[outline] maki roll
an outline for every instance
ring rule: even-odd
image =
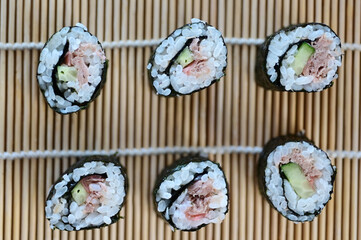
[[[102,156],[94,156],[80,160],[68,169],[56,182],[51,188],[46,201],[45,213],[47,218],[50,222],[50,227],[68,231],[97,228],[109,225],[115,222],[120,218],[119,212],[125,200],[127,189],[127,178],[123,168],[118,161],[110,157]]]
[[[223,172],[219,164],[213,162],[204,157],[195,156],[180,159],[163,171],[158,179],[153,192],[156,210],[170,225],[172,229],[177,229],[185,231],[195,231],[210,223],[221,223],[225,217],[225,215],[228,211],[228,205],[229,201],[228,194],[228,186]]]
[[[66,114],[76,112],[87,107],[90,102],[98,96],[106,80],[107,60],[101,45],[96,37],[89,33],[83,24],[77,24],[73,27],[64,27],[50,38],[41,51],[37,74],[39,86],[49,106],[57,112],[62,114]]]
[[[335,32],[326,25],[319,23],[306,23],[308,24],[291,25],[290,27],[282,29],[270,36],[266,40],[258,49],[258,55],[256,69],[256,80],[258,84],[268,89],[286,91],[295,91],[314,92],[321,91],[332,86],[333,80],[338,77],[337,71],[341,64],[342,57],[341,42]]]
[[[224,76],[225,69],[227,65],[227,49],[223,38],[220,31],[204,22],[198,19],[192,19],[191,23],[184,26],[176,30],[165,39],[155,50],[147,66],[147,67],[152,84],[158,95],[171,96],[190,94],[196,91],[200,90],[209,86]]]
[[[283,136],[270,140],[265,146],[260,156],[258,167],[258,173],[259,185],[262,193],[273,207],[286,218],[295,222],[301,222],[312,221],[322,210],[330,199],[333,191],[333,185],[336,173],[336,168],[332,165],[330,160],[325,152],[318,148],[304,136],[297,136],[292,135],[288,136]]]

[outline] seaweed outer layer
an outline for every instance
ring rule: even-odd
[[[287,32],[291,31],[299,27],[304,27],[308,25],[321,25],[328,28],[333,33],[339,38],[337,34],[328,26],[322,23],[313,22],[311,23],[306,23],[294,25],[291,25],[285,28],[283,28],[266,38],[265,42],[257,48],[256,72],[256,83],[260,86],[264,87],[266,89],[278,91],[287,91],[284,86],[280,82],[280,64],[282,61],[284,55],[280,56],[278,63],[274,67],[277,73],[277,78],[273,83],[270,79],[270,77],[267,73],[266,65],[267,63],[267,58],[269,50],[269,46],[272,39],[282,31]],[[291,90],[288,92],[310,92],[303,89],[299,90]],[[322,89],[323,90],[331,87],[334,83],[333,81]],[[335,73],[335,75],[338,71],[338,67]],[[317,90],[313,90],[312,92],[317,92]],[[286,51],[285,55],[288,52]]]
[[[200,156],[198,155],[194,155],[196,156],[187,156],[175,161],[169,166],[162,170],[157,179],[156,182],[153,192],[154,207],[156,212],[170,225],[174,228],[182,231],[186,231],[190,232],[192,231],[196,231],[205,226],[209,224],[203,224],[195,228],[185,230],[177,228],[173,222],[171,218],[167,219],[165,217],[165,212],[160,212],[156,209],[158,208],[158,204],[156,201],[156,196],[160,186],[162,182],[166,180],[168,176],[178,171],[182,168],[186,166],[188,164],[192,162],[204,162],[209,161],[217,165],[220,170],[222,171],[223,175],[226,185],[227,193],[226,195],[228,200],[227,204],[227,208],[226,212],[223,213],[227,215],[229,203],[229,192],[228,183],[225,175],[223,171],[223,170],[219,164],[208,159]],[[177,193],[184,191],[184,189],[193,183],[194,179],[191,182],[183,186],[177,191],[175,192],[178,196],[179,194]],[[170,205],[173,203],[171,201]],[[169,207],[168,205],[167,208]]]
[[[106,81],[107,71],[109,63],[109,59],[105,59],[104,66],[102,70],[101,79],[100,83],[97,86],[94,91],[90,100],[86,102],[80,104],[72,103],[73,105],[71,106],[76,105],[81,109],[77,110],[79,111],[88,107],[90,103],[94,101],[97,96],[99,96],[101,90],[104,86]],[[58,113],[64,115],[73,113],[75,112],[69,112],[67,113],[61,112],[59,108],[50,106],[49,102],[45,96],[45,89],[41,89],[39,83],[39,87],[46,101],[50,108],[51,108]],[[55,32],[48,40],[45,44],[41,51],[42,52],[49,42],[57,32]],[[52,74],[52,82],[56,82],[56,79],[54,79],[55,74]],[[59,62],[54,66],[53,73],[56,71],[56,66],[58,66]],[[98,40],[98,43],[102,50],[104,51],[104,50],[100,42]],[[77,26],[72,26],[68,28],[70,32],[71,28],[77,27],[80,28]],[[95,36],[94,35],[87,31],[91,36]],[[38,80],[38,76],[41,74],[37,74],[37,78]],[[39,66],[40,61],[39,59],[38,64]],[[65,53],[61,54],[64,55],[64,54]]]
[[[94,162],[92,161],[107,163],[112,163],[116,166],[120,166],[121,175],[125,176],[124,177],[124,186],[125,196],[121,205],[120,206],[118,213],[111,217],[111,223],[109,224],[104,224],[97,226],[86,227],[84,228],[78,229],[81,230],[85,230],[99,228],[108,226],[116,222],[121,218],[119,214],[120,211],[124,204],[126,200],[126,197],[129,185],[128,184],[128,179],[126,174],[126,170],[119,162],[114,156],[108,156],[94,155],[96,156],[91,156],[82,158],[65,171],[52,186],[50,190],[47,198],[46,201],[51,200],[51,199],[55,193],[55,188],[54,188],[56,184],[63,180],[63,176],[66,174],[72,173],[75,169],[85,166],[83,165],[88,162]],[[66,195],[70,194],[72,189],[75,187],[78,182],[77,182],[72,181],[67,184],[68,190],[69,191],[64,194]],[[62,230],[65,231],[69,231],[67,230]],[[74,231],[78,231],[78,230],[74,230]]]
[[[169,97],[173,97],[185,95],[190,95],[194,93],[202,90],[209,87],[220,80],[220,78],[212,80],[210,85],[206,87],[201,88],[189,93],[185,94],[180,93],[173,89],[172,85],[170,83],[169,88],[171,89],[171,93],[168,95],[167,96],[163,95],[161,96]],[[173,35],[173,33],[179,29],[182,29],[188,26],[192,25],[192,23],[188,23],[181,27],[176,29],[165,39],[159,44],[157,46],[154,50],[148,62],[148,63],[152,64],[153,67],[154,63],[154,59],[156,54],[156,49],[161,45],[163,41],[167,39]],[[150,81],[151,86],[157,93],[158,94],[157,90],[153,85],[154,79],[156,79],[151,76],[151,69],[148,69],[148,74]],[[223,75],[221,78],[226,76],[226,68],[228,64],[227,60],[228,56],[228,51],[227,49],[226,56],[226,61],[227,65],[223,68],[222,73],[223,71]],[[204,22],[204,25],[207,27],[213,27],[213,26],[209,24]],[[221,37],[223,44],[225,47],[226,45],[222,34]],[[179,51],[176,55],[180,53]],[[168,63],[171,64],[171,63],[172,62]]]
[[[299,136],[300,135],[285,135],[287,136],[282,136],[274,138],[267,142],[263,149],[264,150],[260,153],[259,160],[257,170],[258,179],[258,183],[261,194],[265,197],[272,207],[278,211],[267,195],[266,192],[267,190],[265,178],[265,172],[267,164],[267,159],[270,153],[274,151],[278,146],[284,145],[289,142],[306,142],[308,143],[317,149],[322,151],[323,150],[314,145],[314,143],[303,135]],[[332,189],[329,193],[329,199],[324,203],[324,207],[331,198],[333,191],[333,185],[335,180],[336,174],[336,170],[332,165],[330,160],[331,169],[334,171],[331,175],[331,179]],[[310,213],[316,216],[320,214],[321,210]],[[283,216],[289,220],[294,221],[289,219],[285,215],[281,214]],[[326,153],[327,159],[328,157]]]

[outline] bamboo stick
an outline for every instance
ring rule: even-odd
[[[240,60],[240,47],[235,45],[232,49],[232,59],[229,58],[227,68],[232,70],[233,77],[229,79],[233,79],[232,84],[232,98],[231,100],[232,104],[231,135],[231,144],[234,145],[240,144],[240,134],[239,136],[240,129],[239,125],[240,109],[239,103],[240,95],[240,70],[239,66],[241,65]],[[228,217],[231,223],[230,230],[230,235],[236,238],[240,237],[239,233],[240,233],[238,226],[239,222],[238,221],[240,214],[240,210],[238,202],[239,196],[240,183],[238,173],[240,156],[237,154],[231,154],[231,173],[226,177],[231,180],[231,185],[229,185],[230,197],[230,206],[229,204],[230,212]],[[235,1],[232,7],[238,11],[242,10],[241,9],[241,1]],[[237,26],[233,31],[234,36],[239,37],[241,36],[241,28]],[[231,19],[234,19],[235,22],[241,22],[241,14],[235,14]],[[229,29],[228,25],[233,25],[229,22],[232,20],[227,19],[228,34],[232,34],[231,29]]]
[[[281,126],[280,125],[280,118],[281,114],[280,103],[281,93],[279,92],[273,92],[272,95],[272,137],[275,137],[279,135]],[[271,236],[270,236],[272,240],[278,239],[278,236],[283,237],[282,232],[283,227],[284,229],[285,220],[279,216],[278,212],[276,211],[272,211],[271,214]],[[273,22],[274,22],[273,26],[275,32],[276,31],[282,27],[281,19],[282,13],[282,7],[281,0],[276,0],[274,6],[274,17]]]
[[[353,64],[351,51],[346,51],[345,56],[345,62],[343,66],[345,66],[345,85],[344,89],[345,103],[344,112],[345,116],[344,123],[344,130],[343,149],[348,150],[352,149],[352,115],[352,91],[353,75],[352,64]],[[356,183],[351,181],[351,162],[352,160],[348,158],[344,158],[344,180],[346,184],[344,184],[343,205],[343,210],[346,210],[348,212],[343,212],[343,239],[349,238],[350,239],[357,239],[351,237],[355,235],[356,228],[352,228],[352,221],[349,220],[355,219],[355,215],[353,213],[357,212],[357,208],[353,205],[352,207],[352,195],[356,194],[356,192],[352,193],[351,190],[351,185]],[[354,6],[352,1],[347,1],[346,3],[345,10],[346,18],[344,22],[345,24],[344,30],[345,32],[345,41],[353,41],[353,26],[352,28],[354,18],[353,11]]]
[[[4,238],[4,210],[5,212],[4,205],[5,205],[4,203],[5,187],[5,162],[6,161],[2,160],[0,162],[0,183],[1,181],[0,188],[0,218],[1,222],[0,227],[0,237],[3,238]]]
[[[336,112],[337,107],[336,104],[337,92],[337,88],[340,77],[339,77],[335,84],[335,86],[329,90],[329,116],[329,120],[328,124],[330,131],[328,131],[329,136],[328,139],[328,149],[336,149],[336,119],[337,121]],[[328,203],[327,208],[327,226],[335,226],[336,218],[335,209],[336,203],[335,205],[335,200],[337,192],[336,183],[334,185],[334,193],[335,195],[332,200]],[[335,1],[333,0],[330,4],[332,7],[330,14],[332,16],[330,19],[330,26],[335,32],[339,34],[338,31],[338,22],[333,16],[338,13],[338,8],[335,6],[334,8]],[[334,239],[335,229],[332,228],[328,228],[326,234],[326,239]],[[334,165],[336,160],[332,159]],[[337,178],[339,179],[339,175]]]
[[[13,149],[15,151],[19,151],[22,147],[21,127],[22,123],[21,122],[22,96],[21,92],[22,88],[23,80],[22,62],[23,54],[20,50],[15,51],[15,62],[18,62],[15,66],[15,76],[14,80],[15,82],[13,91],[15,96],[13,108],[14,108],[14,119],[13,132],[14,136]],[[13,165],[14,166],[13,173],[13,202],[12,225],[12,231],[13,233],[12,238],[16,239],[20,239],[20,226],[22,222],[20,217],[20,213],[21,209],[20,204],[21,201],[15,201],[18,199],[22,199],[21,184],[21,159],[15,159]],[[16,10],[14,14],[16,18],[15,23],[17,27],[15,29],[15,41],[19,42],[23,41],[23,2],[21,1],[16,4]]]
[[[137,96],[135,99],[136,110],[135,115],[136,122],[135,131],[135,147],[140,148],[142,145],[142,133],[143,129],[142,127],[143,115],[142,109],[143,97],[142,74],[145,70],[146,64],[143,64],[143,49],[136,49],[136,64],[135,89]],[[143,214],[148,210],[148,206],[144,209],[143,201],[142,197],[144,197],[143,195],[142,176],[139,174],[135,174],[135,178],[134,182],[135,186],[138,186],[137,190],[138,190],[135,194],[135,203],[136,207],[134,212],[135,217],[134,226],[142,226],[142,222]],[[139,2],[137,7],[137,11],[136,28],[137,29],[135,39],[144,39],[143,32],[144,26],[143,19],[143,15],[137,13],[143,13],[144,11],[143,2]],[[143,159],[140,157],[135,157],[135,171],[142,168],[142,163]],[[134,238],[137,239],[142,239],[143,232],[148,228],[141,228],[141,231],[135,231]],[[147,216],[147,214],[144,215]]]
[[[21,233],[21,239],[29,239],[30,208],[29,209],[30,201],[30,174],[30,159],[24,159],[22,169],[22,185],[21,218],[21,227],[23,231]],[[32,75],[30,66],[30,56],[31,50],[26,50],[24,53],[24,62],[29,64],[23,64],[23,76],[24,80],[23,87],[24,104],[23,111],[24,119],[31,119],[30,113],[31,85],[31,77]],[[24,150],[28,150],[31,148],[30,143],[30,121],[23,121],[23,130],[22,145]],[[30,31],[30,27],[31,11],[24,11],[24,19],[23,40],[29,42],[31,34]],[[31,3],[32,2],[26,1],[24,3],[24,9],[30,9]]]
[[[256,114],[257,98],[251,96],[256,96],[256,85],[255,81],[255,77],[256,47],[251,45],[249,55],[249,89],[248,120],[248,128],[247,145],[251,146],[255,146],[256,136]],[[254,231],[255,219],[255,210],[257,207],[255,204],[257,200],[257,196],[258,190],[257,181],[253,181],[256,179],[256,156],[247,156],[248,160],[247,167],[248,175],[247,177],[249,182],[247,185],[247,211],[249,211],[247,218],[247,239],[254,239],[256,231]],[[251,1],[249,8],[251,14],[250,19],[251,22],[248,36],[252,38],[256,38],[257,34],[258,17],[257,12],[258,5],[256,1]]]
[[[159,137],[158,124],[159,119],[158,117],[159,101],[158,97],[153,92],[151,96],[151,121],[152,119],[151,126],[151,146],[157,146]],[[160,31],[160,22],[161,24],[160,17],[160,0],[153,0],[153,10],[155,14],[152,24],[155,28],[153,29],[152,36],[154,38],[159,38],[161,34]],[[155,239],[160,239],[164,238],[164,223],[162,219],[153,217],[156,219],[156,225],[152,224],[150,228],[153,229],[157,229]],[[158,174],[151,174],[151,182],[155,182],[160,169],[158,168],[157,164],[159,159],[155,156],[152,156],[151,161],[152,164],[150,170],[154,173]]]
[[[137,186],[135,185],[134,168],[134,158],[130,157],[126,159],[128,164],[126,166],[129,173],[128,179],[129,181],[129,185],[134,187],[130,188],[129,189],[127,194],[128,202],[126,210],[126,216],[133,216],[130,218],[126,218],[126,239],[139,239],[139,231],[133,232],[134,223],[137,223],[137,218],[139,214],[134,210],[138,207],[136,205],[137,201],[136,197],[137,193]],[[135,90],[134,84],[135,80],[135,71],[127,71],[127,80],[128,82],[127,89],[123,89],[123,91],[127,90],[127,93],[124,92],[130,100],[127,107],[127,147],[134,148],[134,135],[135,131],[134,118],[136,123],[134,108],[135,108]],[[128,19],[129,23],[128,38],[132,40],[135,39],[135,31],[136,27],[135,14],[129,14]],[[134,69],[135,59],[135,51],[133,47],[128,50],[128,58],[127,56],[128,65],[127,69]],[[132,13],[136,11],[135,1],[131,1],[129,4],[129,13]]]
[[[256,117],[257,121],[256,140],[256,146],[263,146],[264,140],[264,125],[265,127],[264,120],[265,114],[263,110],[265,108],[264,104],[265,94],[263,87],[257,87],[256,91],[257,97],[257,108]],[[263,202],[262,203],[263,198],[258,190],[257,192],[256,197],[256,204],[257,206],[255,214],[256,214],[254,227],[255,235],[255,239],[259,240],[267,238],[265,236],[262,238],[263,231],[259,231],[257,226],[260,226],[261,228],[269,231],[269,226],[264,226],[262,220],[270,216],[265,216],[267,212],[263,206]],[[255,36],[263,38],[265,37],[266,27],[265,21],[262,21],[262,17],[259,20],[257,33],[254,32]],[[259,2],[258,17],[266,15],[266,10],[263,6],[267,5],[264,0]],[[258,176],[255,176],[254,180],[256,185],[258,180]],[[257,161],[258,164],[258,158]]]
[[[13,170],[13,162],[8,160],[6,162],[6,169],[5,182],[7,183],[5,186],[5,192],[7,193],[5,196],[5,212],[4,227],[5,239],[9,239],[13,236],[12,232],[13,198],[13,184],[12,180]],[[13,131],[14,105],[14,82],[10,81],[7,85],[7,104],[6,108],[8,109],[7,113],[6,126],[7,124],[6,133],[6,151],[13,151],[14,135]],[[13,63],[15,58],[13,50],[8,53],[8,64],[10,66],[7,72],[7,79],[14,79],[14,68]],[[15,3],[9,3],[8,17],[8,21],[10,26],[15,26]],[[8,42],[15,42],[15,34],[8,28]]]
[[[46,159],[38,159],[38,172],[37,185],[38,190],[37,195],[38,205],[37,212],[37,216],[42,216],[44,212],[45,206],[43,199],[47,198],[46,197],[47,189],[46,189],[49,185],[49,180],[52,176],[47,175],[43,175],[47,173],[45,170],[46,168]],[[47,106],[43,97],[39,94],[36,96],[39,100],[39,126],[43,126],[38,128],[38,133],[39,138],[38,149],[43,150],[46,148],[46,132],[47,128],[46,119],[46,112]],[[41,11],[40,20],[40,27],[37,23],[34,29],[34,33],[39,32],[40,34],[40,41],[44,42],[48,39],[47,26],[47,20],[48,12],[44,9],[48,9],[48,1],[43,2],[39,3]],[[50,238],[50,233],[48,224],[43,217],[39,217],[36,222],[37,224],[36,235],[38,239]],[[38,85],[36,89],[38,90]],[[36,92],[40,93],[39,91]],[[35,13],[38,14],[38,12]]]
[[[239,172],[240,170],[240,180],[239,178],[240,186],[239,200],[240,218],[239,223],[240,239],[246,239],[247,235],[247,204],[246,206],[247,200],[247,157],[245,154],[241,154],[240,157]],[[240,118],[240,145],[247,145],[247,132],[248,134],[247,119],[248,91],[249,81],[241,81],[241,85]],[[240,79],[246,79],[248,76],[249,65],[248,62],[249,50],[247,46],[241,46],[241,70]],[[248,1],[244,1],[242,5],[242,25],[241,36],[245,37],[249,36],[249,29],[248,24],[249,12],[250,10]]]
[[[151,227],[156,217],[153,211],[152,204],[153,203],[152,194],[153,182],[149,182],[149,179],[151,179],[149,171],[150,167],[150,157],[144,157],[143,160],[143,181],[142,179],[144,198],[142,204],[143,205],[145,214],[142,219],[142,226],[144,226],[144,230],[142,235],[142,239],[155,239],[154,228]],[[144,74],[143,79],[144,90],[143,103],[143,119],[150,119],[150,102],[152,90],[150,87],[149,80],[146,74]],[[150,121],[144,121],[143,126],[143,141],[142,143],[145,148],[150,146]],[[152,13],[151,1],[145,1],[145,9],[144,26],[148,26],[151,22],[151,11]],[[151,53],[150,52],[150,48],[146,48],[144,54],[144,66],[146,66]],[[149,39],[152,37],[150,28],[146,27],[144,32],[145,36],[145,39]]]
[[[360,83],[361,75],[360,66],[361,68],[360,52],[354,52],[353,65],[354,65],[353,72],[353,102],[352,123],[353,121],[352,130],[353,135],[352,138],[352,150],[360,150],[361,136],[360,132],[361,130],[360,121],[358,116],[360,116],[360,107],[358,103],[360,102]],[[357,207],[357,211],[355,211],[356,216],[353,216],[352,221],[354,232],[356,234],[356,238],[360,236],[360,228],[361,224],[360,209],[361,199],[360,195],[361,191],[357,188],[361,185],[360,181],[361,179],[358,175],[360,167],[359,160],[357,159],[353,159],[352,171],[353,180],[354,184],[352,189],[352,193],[356,195],[353,199],[354,203]],[[356,43],[361,43],[361,31],[355,29],[354,34],[353,41]],[[361,12],[361,1],[355,1],[354,11],[357,13]],[[358,22],[361,22],[361,18],[360,14],[355,14],[354,19],[354,23],[356,27]]]
[[[36,150],[38,147],[37,132],[38,134],[38,103],[39,105],[38,96],[39,92],[38,90],[37,81],[30,81],[34,78],[30,77],[35,75],[37,67],[37,60],[39,56],[37,50],[32,50],[31,53],[32,60],[28,60],[31,62],[31,68],[32,70],[28,81],[32,83],[29,84],[30,92],[30,98],[28,107],[30,112],[31,117],[30,132],[30,150]],[[37,214],[36,216],[37,206],[37,197],[38,191],[36,178],[37,174],[38,160],[36,159],[30,159],[30,176],[29,187],[31,193],[29,201],[30,208],[29,209],[29,233],[28,235],[30,240],[35,240],[36,238]],[[40,20],[39,14],[35,14],[32,10],[30,18],[34,19],[35,25],[34,23],[30,25],[30,20],[29,23],[29,33],[25,35],[29,35],[29,40],[39,41],[39,31],[38,24]],[[33,1],[33,9],[39,9],[40,5],[39,1]],[[31,9],[30,6],[25,9]],[[30,106],[30,102],[32,103]]]
[[[347,62],[343,58],[343,64],[339,71],[339,79],[337,89],[337,99],[338,97],[337,106],[336,138],[336,149],[343,149],[343,141],[339,138],[343,135],[344,117],[344,79],[344,67]],[[343,208],[343,194],[335,194],[336,205],[335,222],[335,239],[341,239],[348,234],[348,219],[345,219],[343,216],[344,211],[340,209]],[[343,169],[343,159],[337,157],[336,161],[336,165],[338,169],[338,179],[343,179],[340,181],[335,181],[335,192],[342,193],[344,188],[342,182],[344,178]],[[339,13],[339,17],[342,23],[344,23],[346,18],[345,17],[344,8],[345,10],[345,3],[341,2],[338,9]],[[340,23],[338,26],[338,34],[341,36],[345,36],[345,30],[344,25]]]
[[[319,145],[321,149],[328,149],[327,143],[328,123],[328,108],[326,107],[322,107],[323,106],[327,106],[329,105],[328,100],[328,91],[323,91],[322,96],[321,94],[321,112],[320,116],[321,120],[320,127],[320,145]],[[324,213],[319,216],[319,229],[320,229],[318,237],[323,240],[326,239],[327,223],[327,214],[325,209],[323,212]],[[329,24],[330,18],[329,11],[330,13],[330,6],[329,1],[326,1],[322,9],[321,6],[316,7],[320,10],[318,14],[322,14],[322,21],[319,17],[319,19],[326,24]]]
[[[42,216],[44,212],[45,206],[43,199],[47,198],[46,197],[47,189],[51,176],[45,175],[47,172],[45,171],[46,167],[46,159],[38,159],[38,172],[37,185],[38,190],[37,195],[38,205],[37,212],[37,216]],[[38,149],[43,150],[46,148],[46,132],[47,128],[46,119],[46,112],[47,106],[43,97],[39,93],[37,85],[36,87],[38,95],[36,96],[39,100],[39,123],[38,121],[39,126],[43,126],[38,128],[38,132],[37,134],[39,137]],[[38,8],[42,10],[40,17],[40,26],[36,23],[34,30],[34,35],[36,32],[40,33],[40,41],[45,42],[48,37],[47,27],[48,7],[48,1],[37,3],[41,6]],[[48,224],[43,217],[39,217],[36,222],[37,224],[36,235],[38,239],[50,238],[50,233]],[[35,9],[33,14],[39,14]]]
[[[264,142],[269,141],[272,135],[271,118],[272,118],[271,113],[272,115],[272,92],[270,91],[266,91],[265,101],[266,105],[265,110],[265,124],[264,131],[265,129]],[[270,222],[271,220],[271,214],[273,214],[274,209],[271,213],[271,208],[268,202],[264,201],[264,215],[265,215],[263,219],[264,232],[263,237],[265,239],[271,239],[270,232],[271,234],[271,230],[270,228],[274,229],[276,227],[277,229],[277,226],[275,226],[276,222],[274,221]],[[273,33],[273,22],[274,12],[273,14],[274,2],[272,1],[268,1],[267,4],[267,10],[266,14],[267,18],[266,23],[266,34],[267,36]]]
[[[0,160],[0,238],[5,238],[4,230],[5,228],[5,196],[6,186],[5,182],[6,176],[5,177],[6,160]],[[6,87],[6,55],[6,51],[2,50],[0,53],[0,94],[1,98],[0,105],[0,111],[5,113],[6,105],[5,99]],[[0,40],[4,43],[7,39],[7,1],[0,1],[0,14],[1,12],[0,21]],[[6,117],[4,113],[0,118],[0,136],[6,136],[5,135]],[[5,138],[3,137],[0,140],[0,151],[3,152],[6,148]]]

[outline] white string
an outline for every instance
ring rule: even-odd
[[[95,155],[106,155],[127,156],[147,156],[152,155],[175,154],[189,154],[193,153],[210,154],[240,154],[238,153],[247,154],[258,154],[262,151],[262,147],[240,146],[229,146],[187,147],[178,147],[173,147],[146,148],[132,149],[99,150],[87,150],[83,151],[71,150],[49,150],[39,151],[41,150],[33,151],[7,152],[0,153],[0,159],[5,159],[10,160],[19,159],[42,158],[52,158],[75,157],[83,157]],[[327,152],[331,158],[340,158],[361,159],[361,151],[328,150]]]
[[[361,51],[361,44],[353,43],[344,43],[342,46],[343,49],[345,50],[360,51]]]
[[[127,48],[130,47],[149,47],[158,45],[163,39],[151,39],[149,40],[124,40],[108,42],[103,42],[102,44],[105,49]],[[41,49],[45,44],[41,42],[35,43],[36,42],[13,43],[4,43],[0,42],[0,50],[22,50]],[[259,45],[263,43],[265,39],[255,38],[225,38],[225,43],[232,45]],[[343,50],[361,51],[361,44],[355,43],[344,43],[342,46]]]
[[[256,154],[261,152],[262,148],[258,147],[230,146],[224,146],[220,147],[173,147],[151,148],[127,149],[103,150],[87,150],[83,151],[65,150],[26,151],[14,152],[6,152],[0,153],[0,159],[6,159],[11,160],[25,158],[23,159],[34,158],[50,158],[73,157],[82,157],[96,155],[105,155],[128,156],[145,156],[154,155],[171,154],[194,153],[219,154],[231,153],[235,153]]]
[[[0,41],[0,50],[24,50],[37,49],[41,49],[44,45],[44,43],[39,42],[37,43],[33,42],[15,43],[1,43]]]

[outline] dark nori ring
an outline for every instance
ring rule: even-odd
[[[280,136],[272,139],[267,142],[264,147],[260,154],[257,169],[258,181],[258,185],[261,193],[273,208],[277,211],[277,209],[269,198],[266,193],[267,189],[265,179],[265,172],[267,164],[267,159],[270,153],[271,153],[279,146],[284,145],[289,142],[304,142],[308,143],[317,149],[323,151],[323,150],[314,145],[313,141],[309,140],[308,138],[303,135],[286,135],[284,136]],[[331,168],[333,172],[331,175],[331,181],[332,187],[334,184],[336,175],[336,171],[331,162],[326,152],[327,157],[330,161]],[[315,217],[321,213],[322,209],[314,212],[307,212],[303,215],[310,215],[314,213]],[[331,196],[333,192],[333,187],[329,193],[329,199],[324,203],[324,207],[332,197]],[[291,210],[295,215],[298,215]],[[290,220],[291,221],[297,222],[298,221]],[[280,213],[282,216],[287,217]]]
[[[82,103],[74,102],[71,104],[79,106],[80,108],[77,112],[84,109],[88,107],[90,103],[94,101],[97,96],[99,96],[101,90],[105,84],[106,80],[108,65],[108,59],[106,59],[104,63],[104,67],[101,71],[101,81],[96,87],[94,91],[90,100]],[[56,95],[60,96],[65,99],[64,96],[59,89],[56,83],[57,79],[56,80],[56,75],[55,73],[57,68],[61,63],[62,62],[62,58],[64,58],[66,51],[65,53],[66,45],[63,50],[63,52],[58,62],[54,67],[52,74],[52,86]],[[41,89],[39,84],[40,91],[42,92],[42,93],[46,101],[50,108],[51,108],[56,112],[63,115],[74,113],[74,112],[65,113],[60,111],[61,110],[57,107],[51,107],[45,95],[45,90]],[[44,45],[44,46],[41,51],[47,46],[48,42],[52,39],[54,35],[60,31],[62,30],[60,29],[59,31],[54,33],[48,40]],[[105,52],[100,42],[98,40],[98,44],[104,52]],[[79,28],[81,27],[75,26],[71,26],[70,25],[69,30],[70,32],[70,29],[75,27]],[[84,29],[84,31],[89,33],[91,36],[95,36],[94,35]],[[37,80],[40,74],[37,73]],[[40,59],[39,59],[38,64],[39,66],[40,60]],[[68,45],[68,41],[66,44]]]
[[[86,230],[90,229],[94,229],[108,226],[116,222],[121,218],[119,214],[122,207],[123,207],[126,200],[126,197],[128,190],[129,185],[126,170],[120,163],[117,158],[113,156],[108,156],[97,155],[93,156],[85,157],[80,159],[66,170],[57,180],[51,187],[46,201],[51,200],[51,199],[55,193],[55,185],[63,180],[63,175],[71,173],[76,169],[84,166],[85,163],[94,161],[99,162],[108,163],[112,163],[116,166],[119,166],[121,173],[124,177],[124,184],[125,196],[121,205],[120,204],[120,209],[117,214],[111,217],[111,224],[103,224],[99,226],[93,226],[79,229],[79,230],[74,229],[73,231]],[[67,185],[68,191],[63,195],[68,201],[71,196],[71,191],[75,186],[78,182],[70,181]],[[80,178],[80,179],[86,176],[86,175]],[[67,229],[62,231],[68,231]]]
[[[278,62],[274,67],[277,73],[277,78],[273,83],[270,79],[269,75],[267,74],[266,63],[267,57],[269,50],[268,50],[271,40],[282,31],[288,32],[293,30],[299,27],[304,27],[308,25],[321,25],[330,29],[330,31],[336,35],[339,38],[337,34],[328,26],[322,23],[313,22],[311,23],[305,23],[293,25],[283,28],[279,30],[271,35],[267,37],[263,44],[257,47],[257,52],[256,69],[255,67],[256,75],[256,83],[260,86],[264,87],[265,89],[278,91],[299,92],[309,92],[303,89],[295,91],[296,90],[286,90],[284,86],[280,82],[280,64],[288,50],[286,52],[283,56],[281,56]],[[329,88],[333,85],[333,81],[322,89],[323,90]],[[317,92],[316,90],[310,92]],[[338,70],[334,73],[337,74]],[[305,40],[300,40],[303,41]]]
[[[163,169],[157,178],[153,192],[153,197],[154,207],[157,214],[163,218],[170,225],[174,228],[183,231],[187,231],[189,232],[196,231],[209,224],[203,224],[195,228],[183,230],[184,229],[178,229],[173,222],[171,218],[166,220],[165,216],[165,212],[160,212],[157,210],[158,206],[156,199],[157,192],[162,182],[166,180],[167,177],[175,172],[179,171],[180,169],[184,167],[188,164],[192,162],[205,162],[209,161],[217,165],[220,170],[222,171],[226,185],[228,202],[227,205],[227,211],[223,214],[227,214],[229,207],[229,189],[227,180],[223,170],[219,164],[208,159],[209,158],[202,157],[198,155],[191,155],[189,156],[185,156],[180,159],[175,161],[169,166]],[[191,185],[196,177],[205,173],[206,173],[206,169],[202,174],[196,174],[193,180],[187,184],[183,186],[178,190],[172,192],[172,199],[175,199],[169,204],[171,205],[176,200],[173,195],[179,196],[189,185]]]
[[[147,69],[148,71],[148,77],[150,81],[151,86],[155,91],[157,94],[166,97],[174,97],[179,96],[190,95],[192,94],[200,91],[211,86],[220,80],[220,78],[212,80],[210,85],[206,87],[201,88],[192,92],[185,94],[180,93],[175,90],[174,89],[170,83],[169,87],[167,87],[171,90],[170,94],[166,96],[161,94],[158,94],[157,90],[153,85],[154,79],[151,75],[151,69]],[[165,40],[172,36],[173,33],[179,29],[183,29],[183,28],[191,25],[194,23],[188,23],[176,29],[169,35],[159,44],[154,49],[152,54],[147,64],[151,63],[153,67],[154,63],[154,59],[156,54],[156,50],[162,43]],[[228,64],[227,59],[228,55],[228,51],[227,49],[226,56],[226,60],[227,64],[223,69],[222,71],[224,75],[221,77],[225,77],[226,73],[226,68]],[[221,37],[223,44],[225,47],[226,45],[222,34]],[[209,27],[214,27],[208,23],[204,23],[206,27],[211,26]],[[180,51],[175,56],[179,55],[186,45],[184,45]],[[207,38],[207,36],[198,36],[201,38]]]

